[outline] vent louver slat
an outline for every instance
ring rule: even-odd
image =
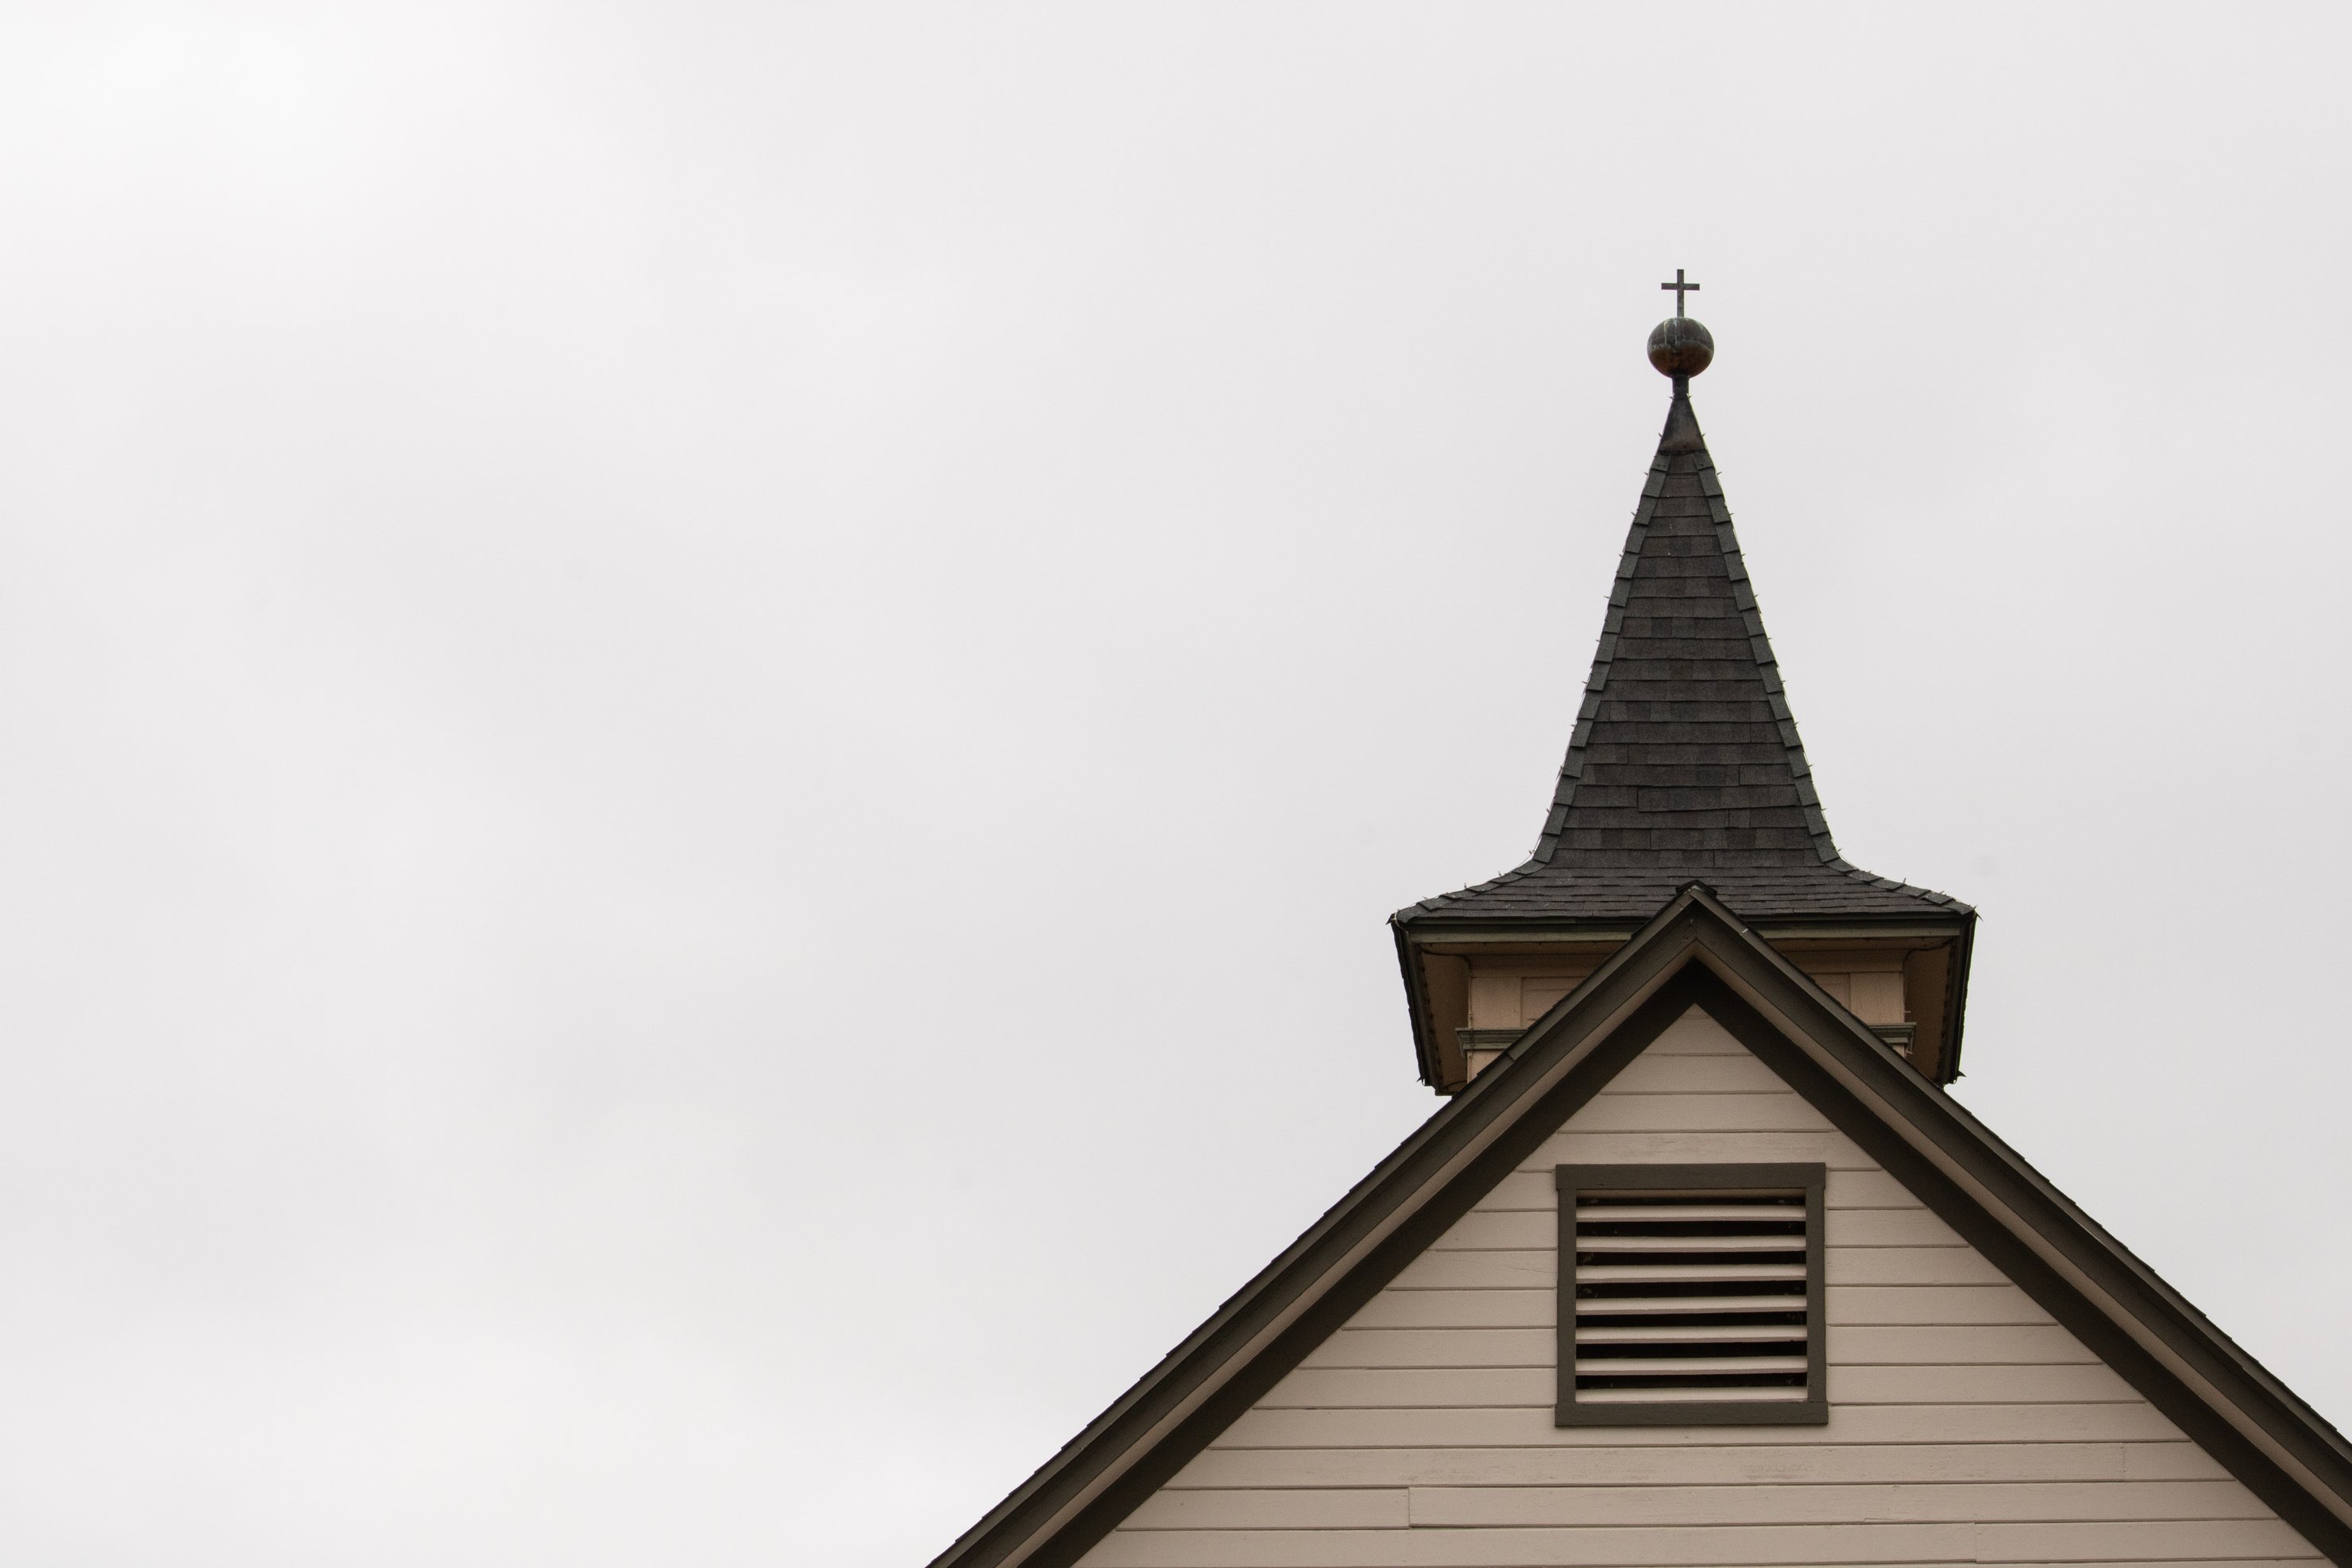
[[[1580,1404],[1803,1400],[1808,1393],[1807,1204],[1801,1194],[1716,1194],[1681,1199],[1651,1192],[1617,1197],[1587,1191],[1578,1194],[1575,1209],[1574,1384]]]

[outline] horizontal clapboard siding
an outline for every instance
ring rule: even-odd
[[[1759,1488],[1748,1486],[1601,1487],[1424,1487],[1407,1489],[1411,1522],[1420,1525],[1483,1526],[1625,1525],[1651,1522],[1671,1509],[1675,1522],[1696,1524],[1891,1522],[1976,1522],[1987,1515],[2011,1521],[2197,1521],[2265,1518],[2268,1512],[2243,1488],[2227,1480],[2197,1482],[1822,1484]],[[1171,1498],[1248,1500],[1273,1495],[1314,1499],[1336,1494],[1318,1490],[1273,1494],[1253,1491],[1168,1494]],[[1353,1494],[1389,1498],[1392,1491]]]
[[[1839,1360],[1845,1364],[1989,1364],[2021,1366],[2089,1363],[2095,1359],[2079,1342],[2053,1325],[1969,1326],[1936,1328],[1851,1326],[1844,1330]],[[1350,1328],[1334,1335],[1305,1360],[1307,1367],[1551,1367],[1556,1350],[1551,1329]]]
[[[1328,1408],[1293,1409],[1259,1406],[1239,1416],[1216,1446],[1240,1447],[1619,1446],[1790,1441],[1785,1428],[1654,1429],[1554,1426],[1549,1404],[1540,1411],[1524,1407]],[[1822,1440],[1855,1443],[2046,1442],[2175,1442],[2184,1437],[2178,1428],[2146,1403],[1834,1406]]]
[[[1848,1210],[1834,1244],[1847,1249],[1873,1247],[1964,1247],[1967,1244],[1940,1219],[1926,1209],[1916,1206]],[[1432,1254],[1470,1250],[1547,1249],[1556,1244],[1556,1218],[1550,1208],[1475,1212],[1454,1226],[1432,1247]],[[1833,1194],[1830,1205],[1839,1206]]]
[[[1828,1199],[1831,1206],[1854,1210],[1895,1209],[1934,1219],[1893,1177],[1869,1164],[1833,1167],[1829,1177]],[[1552,1165],[1574,1162],[1555,1160],[1539,1165],[1533,1163],[1506,1177],[1482,1202],[1470,1218],[1517,1211],[1535,1211],[1549,1215],[1555,1212],[1556,1194]],[[1826,1147],[1819,1138],[1797,1145],[1810,1150]],[[1711,1159],[1732,1159],[1728,1153],[1703,1156]],[[1853,1149],[1849,1141],[1838,1140],[1848,1150]]]
[[[1843,1366],[1832,1359],[1828,1393],[1832,1404],[1910,1405],[1925,1403],[2021,1404],[2132,1403],[2139,1396],[2105,1365]],[[1554,1394],[1554,1369],[1545,1368],[1300,1368],[1259,1403],[1263,1409],[1302,1408],[1349,1409],[1458,1406],[1467,1408],[1543,1405],[1548,1409]]]
[[[1129,1522],[1140,1529],[1310,1529],[1417,1526],[1621,1526],[1665,1521],[1686,1524],[1836,1524],[1857,1521],[1885,1522],[1977,1522],[1988,1512],[2012,1522],[2093,1522],[2128,1518],[2143,1522],[2263,1519],[2265,1513],[2242,1488],[2225,1481],[1963,1482],[1895,1484],[1693,1485],[1669,1487],[1498,1485],[1334,1488],[1327,1487],[1168,1489],[1140,1507]]]
[[[1538,1529],[1411,1527],[1381,1531],[1137,1531],[1115,1532],[1084,1560],[1096,1568],[1772,1568],[1804,1565],[2122,1563],[2315,1562],[2290,1527],[2273,1521],[2225,1521],[1982,1524],[1868,1522],[1833,1525],[1635,1526]]]
[[[1827,1250],[1827,1280],[1832,1289],[1840,1285],[1921,1286],[1971,1285],[2008,1287],[2007,1278],[1973,1248],[1963,1247],[1846,1247],[1832,1241]],[[1550,1289],[1556,1282],[1558,1265],[1555,1249],[1433,1249],[1423,1254],[1398,1275],[1393,1289],[1471,1289],[1518,1287]]]
[[[1096,1568],[1501,1568],[1601,1564],[1766,1568],[1766,1564],[2312,1563],[2317,1553],[2181,1432],[1725,1032],[1695,1013],[1672,1029],[1083,1561]],[[1562,1427],[1553,1424],[1559,1163],[1822,1162],[1825,1165],[1829,1419],[1825,1426]]]
[[[2063,1481],[2205,1481],[2227,1479],[2226,1473],[2199,1447],[2188,1442],[2113,1443],[2063,1442],[2003,1443],[1776,1444],[1767,1440],[1743,1447],[1591,1447],[1565,1451],[1559,1448],[1300,1448],[1209,1451],[1171,1484],[1172,1489],[1433,1487],[1700,1486],[2010,1483]]]

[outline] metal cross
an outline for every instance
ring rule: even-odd
[[[1659,285],[1663,290],[1671,290],[1676,293],[1676,314],[1678,319],[1685,315],[1685,295],[1686,291],[1698,291],[1702,285],[1685,281],[1685,270],[1678,267],[1675,280]]]

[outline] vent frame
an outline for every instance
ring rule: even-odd
[[[1561,1164],[1555,1170],[1559,1199],[1559,1254],[1556,1426],[1811,1426],[1827,1423],[1825,1295],[1825,1165],[1817,1162],[1780,1163]],[[1803,1199],[1805,1380],[1800,1396],[1675,1400],[1644,1403],[1578,1397],[1579,1195],[1604,1198],[1676,1197],[1750,1200],[1773,1194]]]

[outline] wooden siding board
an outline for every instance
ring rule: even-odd
[[[1139,1531],[1110,1536],[1082,1560],[1090,1568],[1801,1568],[1812,1564],[1843,1568],[1932,1568],[1938,1564],[2010,1563],[2021,1568],[2063,1563],[2092,1568],[2128,1563],[2151,1568],[2185,1568],[2188,1563],[2312,1563],[2321,1560],[2284,1526],[2253,1528],[2255,1521],[2152,1524],[2122,1540],[2112,1524],[1869,1524],[1830,1526],[1730,1526],[1181,1531]]]
[[[2263,1559],[2317,1559],[2318,1555],[2291,1527],[2273,1518],[2207,1521],[2169,1520],[2152,1521],[2122,1520],[2095,1522],[1980,1523],[1975,1529],[1976,1560],[1988,1563]]]
[[[1833,1242],[1842,1247],[1966,1247],[1966,1243],[1941,1219],[1924,1208],[1844,1208],[1832,1201],[1827,1205],[1836,1217],[1832,1223]]]
[[[1218,1440],[1216,1447],[1580,1447],[1790,1443],[1796,1432],[1816,1432],[1832,1443],[2172,1442],[2184,1436],[2170,1421],[2147,1404],[2036,1404],[2019,1405],[1832,1405],[1827,1426],[1809,1428],[1656,1428],[1556,1427],[1549,1406],[1476,1408],[1257,1408],[1243,1415]]]
[[[1675,1095],[1759,1094],[1778,1098],[1787,1094],[1787,1087],[1769,1068],[1751,1056],[1668,1057],[1648,1052],[1613,1079],[1607,1093]]]
[[[1843,1167],[1832,1163],[1824,1197],[1829,1209],[1900,1209],[1933,1218],[1931,1211],[1891,1176],[1874,1168]],[[1508,1174],[1477,1205],[1476,1214],[1525,1209],[1551,1214],[1556,1196],[1551,1164],[1528,1164]]]
[[[1475,1328],[1554,1327],[1556,1292],[1549,1287],[1515,1289],[1423,1291],[1384,1291],[1354,1316],[1350,1325],[1368,1328],[1447,1327]]]
[[[2268,1519],[2269,1510],[2235,1481],[1998,1483],[1961,1481],[1949,1483],[1609,1486],[1424,1486],[1410,1489],[1410,1521],[1415,1526],[1604,1526],[1657,1524],[1754,1524],[1880,1522],[2170,1521]]]
[[[1493,1249],[1546,1249],[1553,1245],[1557,1229],[1556,1213],[1550,1206],[1504,1211],[1478,1210],[1465,1216],[1432,1245],[1434,1250]]]
[[[2034,1365],[1841,1365],[1833,1356],[1830,1370],[1832,1400],[1855,1404],[2055,1404],[2137,1402],[2140,1397],[2123,1379],[2104,1364]]]
[[[1402,1488],[1333,1488],[1318,1486],[1294,1489],[1251,1488],[1204,1489],[1164,1489],[1131,1514],[1126,1528],[1139,1530],[1318,1529],[1402,1528],[1410,1525],[1409,1490]]]
[[[1931,1328],[1847,1325],[1832,1355],[1832,1365],[1917,1364],[2060,1365],[2094,1363],[2096,1358],[2074,1336],[2056,1325],[1941,1325]]]
[[[2170,1479],[2227,1477],[2227,1469],[2202,1447],[2188,1440],[2173,1443],[2128,1445],[2124,1449],[2126,1479]]]
[[[1389,1289],[1403,1291],[1442,1289],[1447,1290],[1521,1288],[1550,1289],[1556,1282],[1557,1258],[1553,1250],[1517,1249],[1514,1250],[1426,1251],[1401,1271]]]
[[[1879,1285],[1902,1287],[1979,1285],[2014,1289],[1998,1268],[1971,1247],[1852,1247],[1842,1245],[1832,1220],[1827,1256],[1827,1280],[1831,1287]]]
[[[1834,1526],[1411,1529],[1379,1531],[1117,1531],[1082,1560],[1090,1568],[1713,1568],[1717,1565],[1835,1564],[1973,1560],[1977,1528],[1967,1524],[1864,1524]]]
[[[1875,1171],[1875,1163],[1842,1133],[1804,1131],[1644,1131],[1584,1132],[1579,1130],[1554,1135],[1518,1168],[1548,1173],[1559,1164],[1676,1163],[1822,1163],[1832,1170]]]
[[[1516,1170],[1506,1176],[1465,1218],[1507,1211],[1534,1211],[1549,1216],[1553,1215],[1557,1195],[1550,1166],[1538,1169],[1532,1167]]]
[[[1686,1446],[1488,1448],[1298,1448],[1270,1450],[1210,1450],[1196,1458],[1170,1485],[1182,1488],[1479,1486],[1483,1487],[1809,1485],[1985,1482],[1995,1483],[2227,1479],[2226,1473],[2187,1443],[1792,1443],[1767,1438],[1749,1446]]]
[[[1825,1126],[1818,1110],[1784,1089],[1779,1094],[1617,1094],[1604,1091],[1574,1122],[1577,1136],[1619,1133],[1822,1133]]]
[[[1832,1168],[1829,1176],[1825,1194],[1828,1208],[1835,1209],[1894,1208],[1929,1213],[1921,1200],[1892,1175],[1878,1168]]]
[[[1515,1406],[1549,1409],[1554,1398],[1554,1374],[1549,1365],[1536,1368],[1362,1369],[1302,1369],[1292,1373],[1261,1401],[1260,1408],[1372,1408],[1445,1407],[1459,1408]]]
[[[1826,1316],[1829,1324],[1930,1325],[2055,1324],[2047,1312],[2026,1293],[2011,1284],[1994,1286],[1832,1286],[1827,1294]],[[1834,1343],[1830,1353],[1834,1363],[1837,1353]]]
[[[1834,1405],[2060,1405],[2137,1402],[2138,1394],[2105,1365],[1850,1365],[1831,1361],[1829,1395]],[[1546,1365],[1512,1367],[1444,1367],[1305,1368],[1293,1372],[1262,1400],[1261,1408],[1550,1407],[1556,1393],[1553,1368]]]
[[[1929,1286],[1982,1286],[2015,1289],[1988,1259],[1968,1247],[1848,1247],[1832,1241],[1826,1250],[1829,1286],[1886,1286],[1905,1288]],[[1557,1272],[1556,1255],[1552,1248],[1432,1248],[1401,1272],[1391,1288],[1404,1289],[1507,1288],[1551,1282]]]
[[[1844,1365],[1990,1365],[2043,1366],[2095,1363],[2097,1359],[2077,1340],[2056,1325],[1981,1325],[1923,1327],[1847,1325],[1833,1360]],[[1554,1334],[1539,1329],[1407,1328],[1403,1329],[1348,1329],[1335,1334],[1304,1361],[1304,1367],[1549,1367],[1554,1357]]]
[[[1662,1033],[1643,1053],[1645,1058],[1696,1056],[1753,1059],[1752,1056],[1729,1034],[1717,1028],[1692,1027],[1678,1024]]]
[[[1549,1367],[1552,1364],[1555,1336],[1550,1329],[1350,1329],[1334,1335],[1302,1362],[1302,1367]]]
[[[1972,1252],[1948,1226],[1924,1209],[1841,1210],[1831,1204],[1831,1212],[1838,1216],[1832,1224],[1831,1244],[1837,1248],[1880,1247],[1937,1247]],[[1433,1244],[1433,1250],[1549,1248],[1554,1245],[1557,1215],[1551,1208],[1499,1211],[1481,1209],[1465,1217]],[[2008,1282],[1995,1271],[1988,1278]]]

